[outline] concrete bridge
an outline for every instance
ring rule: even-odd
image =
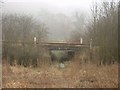
[[[2,43],[6,45],[7,44],[12,44],[13,46],[16,45],[14,46],[19,45],[17,46],[28,45],[33,44],[33,46],[40,46],[48,48],[50,50],[80,50],[82,48],[90,48],[90,44],[83,44],[82,42],[82,44],[78,42],[39,42],[41,43],[36,42],[32,42],[26,41],[28,42],[22,41],[4,41],[3,39]]]
[[[80,51],[80,50],[85,48],[89,48],[92,46],[89,44],[83,44],[82,42],[82,44],[79,42],[41,42],[39,43],[35,41],[36,42],[32,42],[26,41],[27,42],[23,41],[4,41],[3,39],[2,44],[5,45],[19,46],[28,45],[32,45],[37,47],[41,46],[50,50],[69,50]]]
[[[91,45],[87,44],[73,43],[69,43],[65,42],[67,43],[61,42],[63,43],[60,42],[56,43],[58,42],[53,42],[51,43],[42,43],[41,45],[48,48],[50,50],[80,50],[84,48],[90,48],[90,46]]]
[[[61,60],[66,60],[71,58],[75,56],[74,55],[78,52],[82,51],[83,50],[87,50],[85,49],[89,50],[90,48],[90,44],[82,44],[79,42],[44,42],[40,43],[36,42],[26,42],[20,41],[22,42],[18,41],[3,41],[4,46],[5,45],[8,44],[12,44],[13,47],[14,45],[17,46],[17,45],[20,46],[28,45],[32,45],[32,46],[37,48],[38,47],[42,47],[47,49],[48,50],[49,50],[51,57],[52,61],[54,59],[54,55],[53,55],[52,51],[61,51],[67,53],[67,56],[63,56]]]
[[[58,51],[66,53],[62,55],[64,56],[61,56],[61,58],[59,58],[59,60],[61,62],[67,61],[71,59],[75,56],[75,54],[82,51],[83,50],[87,50],[85,49],[89,50],[90,49],[90,45],[88,44],[73,43],[61,42],[54,42],[50,43],[42,43],[41,45],[49,50],[51,56],[51,60],[54,61],[58,59],[57,57],[56,59],[56,56],[52,53],[55,52],[60,52]]]

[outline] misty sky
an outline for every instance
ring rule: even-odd
[[[48,32],[50,32],[49,37],[50,39],[57,40],[61,40],[69,37],[70,34],[73,29],[74,31],[74,28],[70,22],[71,22],[71,18],[77,10],[77,12],[83,12],[88,14],[90,10],[90,6],[92,5],[92,1],[94,0],[4,0],[3,9],[3,13],[18,13],[32,15],[38,19],[43,21],[48,27]],[[71,25],[71,27],[68,26]],[[65,21],[66,19],[66,23]]]

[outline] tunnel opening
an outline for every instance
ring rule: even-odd
[[[52,62],[56,62],[56,61],[60,63],[65,63],[63,62],[70,61],[73,57],[74,59],[75,53],[75,51],[73,50],[51,50],[50,52],[51,60]]]

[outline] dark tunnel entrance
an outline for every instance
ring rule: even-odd
[[[73,50],[52,50],[50,51],[51,59],[52,63],[53,62],[57,61],[63,63],[66,61],[70,61],[74,56],[75,55],[75,51]]]

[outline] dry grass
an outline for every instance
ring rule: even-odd
[[[51,88],[117,88],[118,86],[118,66],[114,64],[115,65],[103,66],[99,67],[96,65],[88,65],[90,64],[82,65],[82,66],[76,62],[72,62],[72,61],[66,63],[66,67],[63,69],[59,69],[61,68],[57,67],[57,64],[51,65],[50,67],[46,68],[27,68],[20,66],[14,66],[14,67],[6,65],[5,63],[3,66],[3,88],[26,88],[24,87],[31,88]]]

